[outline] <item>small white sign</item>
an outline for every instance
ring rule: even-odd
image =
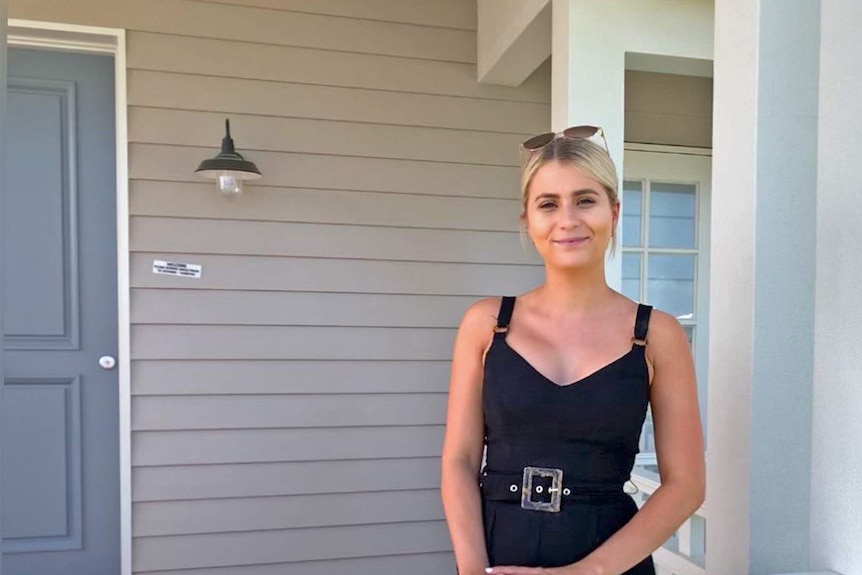
[[[154,260],[153,265],[153,273],[157,274],[179,276],[200,279],[202,272],[202,265],[166,261],[160,260]]]

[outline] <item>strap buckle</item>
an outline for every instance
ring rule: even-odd
[[[523,474],[521,501],[521,508],[545,512],[559,512],[561,507],[563,471],[561,469],[533,467],[525,467]],[[551,484],[547,489],[550,497],[550,501],[533,501],[532,494],[534,490],[538,494],[542,494],[544,490],[543,485],[537,485],[534,489],[533,480],[538,477],[551,478]]]

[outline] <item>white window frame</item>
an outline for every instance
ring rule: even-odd
[[[634,254],[641,256],[639,273],[640,279],[639,286],[638,301],[647,302],[646,295],[649,266],[648,260],[650,255],[691,255],[695,257],[693,306],[691,318],[676,318],[684,327],[693,327],[692,348],[696,347],[695,340],[700,331],[698,303],[701,248],[700,232],[702,187],[700,182],[696,181],[672,180],[668,178],[626,178],[625,181],[640,182],[643,199],[641,210],[641,233],[640,246],[629,246],[621,245],[621,251],[623,255]],[[657,181],[664,184],[689,185],[695,187],[695,248],[661,248],[649,246],[650,216],[652,183]]]
[[[707,386],[709,310],[709,244],[711,181],[711,149],[625,143],[624,181],[639,181],[646,182],[642,189],[644,193],[641,217],[641,247],[627,247],[620,244],[621,254],[636,253],[641,254],[639,297],[644,298],[645,294],[648,268],[647,255],[652,254],[692,254],[696,256],[694,279],[695,292],[692,319],[679,320],[683,326],[693,325],[692,349],[698,381],[699,404],[705,431],[707,418]],[[650,185],[651,181],[696,185],[696,216],[695,220],[696,248],[648,248]],[[641,443],[642,452],[637,456],[636,465],[657,465],[655,452],[644,450],[652,441],[651,417],[649,413]]]

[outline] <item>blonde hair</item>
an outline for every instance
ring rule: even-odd
[[[539,168],[553,161],[574,165],[587,176],[597,181],[604,189],[612,206],[619,202],[617,172],[614,164],[607,151],[596,143],[586,139],[558,137],[543,147],[534,151],[522,151],[521,170],[521,197],[522,203],[521,220],[524,221],[526,217],[530,186]],[[616,250],[617,234],[614,234],[611,246],[612,253]]]

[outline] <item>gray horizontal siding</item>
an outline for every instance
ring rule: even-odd
[[[253,6],[277,10],[306,12],[336,16],[438,27],[444,27],[468,30],[476,30],[477,14],[474,3],[461,0],[412,0],[408,2],[401,0],[363,0],[359,3],[355,0],[328,0],[324,2],[317,0],[219,0],[223,3],[242,6]]]
[[[438,456],[382,459],[287,462],[136,467],[133,472],[134,501],[139,502],[177,501],[185,500],[348,493],[435,489],[439,484],[440,462]]]
[[[544,65],[520,87],[515,88],[476,83],[476,65],[338,51],[317,50],[302,47],[254,43],[239,43],[211,38],[132,32],[128,35],[129,67],[135,69],[295,83],[372,89],[399,92],[455,96],[548,104],[550,100],[550,65]]]
[[[294,495],[287,497],[266,497],[145,503],[134,504],[133,527],[139,537],[288,529],[311,528],[353,525],[360,516],[364,525],[421,521],[438,521],[444,519],[438,488],[433,489],[308,495]]]
[[[518,199],[518,169],[512,166],[494,166],[379,158],[369,158],[258,151],[250,156],[265,176],[265,183],[270,186],[400,193],[507,199]],[[201,182],[193,171],[200,161],[215,154],[212,147],[196,147],[142,144],[131,144],[130,171],[132,179]],[[217,123],[223,128],[223,117]],[[282,201],[290,201],[286,194]],[[218,199],[211,195],[210,202]]]
[[[197,183],[138,180],[132,183],[130,194],[132,215],[264,221],[273,221],[470,230],[479,231],[516,231],[520,202],[514,199],[475,198],[345,190],[286,188],[254,185],[254,196],[244,198],[239,202],[209,202],[213,192],[212,183]]]
[[[406,327],[457,327],[461,317],[474,298],[461,296],[392,295],[372,294],[350,294],[307,292],[255,292],[208,290],[137,289],[133,298],[131,314],[133,323],[184,324],[274,325]]]
[[[382,158],[431,162],[443,162],[498,166],[518,166],[517,146],[525,139],[523,135],[417,127],[320,120],[233,115],[232,132],[247,156],[250,151],[286,152],[308,154]],[[219,141],[224,133],[224,113],[148,108],[131,108],[129,115],[129,141],[133,143],[161,144],[205,147]]]
[[[427,521],[423,522],[284,530],[217,534],[137,538],[134,544],[134,568],[143,571],[307,561],[324,559],[398,555],[452,550],[444,521]]]
[[[155,4],[148,14],[141,14],[136,20],[141,23],[136,29],[195,36],[212,37],[242,41],[254,40],[261,43],[310,47],[323,49],[454,62],[476,63],[476,39],[474,31],[423,27],[408,24],[388,23],[348,18],[333,18],[326,15],[268,10],[214,3],[147,0],[146,7]]]
[[[455,573],[455,564],[450,552],[412,554],[367,558],[359,557],[337,560],[322,560],[291,563],[282,563],[209,568],[199,568],[191,570],[179,570],[138,572],[153,575],[216,575],[355,575],[359,573],[367,573],[375,575],[437,575]]]
[[[292,395],[270,396],[261,395],[200,397],[150,396],[134,397],[132,401],[133,430],[297,428],[379,426],[420,425],[440,425],[444,423],[447,397],[445,393],[429,394],[401,394]]]
[[[171,253],[169,257],[159,253],[133,253],[131,257],[131,287],[159,287],[181,289],[221,289],[309,291],[359,293],[491,296],[516,292],[527,289],[542,278],[543,270],[539,265],[465,264],[450,263],[325,259],[277,257],[214,256],[199,254]],[[202,265],[203,271],[200,280],[152,274],[153,259],[166,259]]]
[[[711,148],[712,130],[712,78],[641,72],[627,70],[625,80],[625,141],[634,142]]]
[[[289,461],[319,461],[394,458],[438,457],[443,437],[443,426],[411,426],[410,427],[277,429],[179,431],[142,431],[133,433],[133,466],[276,462]]]
[[[422,262],[538,264],[537,257],[522,247],[518,232],[495,232],[460,230],[448,230],[294,223],[142,217],[133,217],[131,223],[131,251],[197,253],[266,256],[288,256],[314,258],[347,258],[367,260],[395,260]]]
[[[472,64],[476,61],[476,31],[428,27],[298,12],[290,12],[224,4],[217,2],[174,0],[128,0],[119,9],[113,0],[77,0],[73,3],[58,3],[51,0],[30,0],[19,9],[14,5],[10,18],[21,12],[21,17],[45,20],[106,26],[123,27],[133,32],[151,32],[199,38],[216,38],[241,44],[249,42],[281,46],[292,46],[317,49]],[[174,58],[188,59],[189,55],[174,52]]]
[[[361,328],[306,326],[174,326],[139,324],[132,326],[131,335],[134,346],[131,359],[256,359],[260,360],[281,359],[355,360],[444,360],[450,358],[456,330],[435,328]]]
[[[278,117],[288,114],[292,117],[371,124],[386,124],[521,134],[530,134],[543,129],[550,108],[547,104],[481,100],[472,98],[302,84],[132,70],[128,79],[132,106],[186,110],[202,110],[247,115],[251,109],[255,115]],[[287,123],[282,125],[307,139],[313,133],[314,125],[307,122],[313,130],[301,130],[302,125]],[[339,132],[337,140],[350,138],[351,125],[331,128]],[[283,142],[291,145],[290,132],[285,132]],[[288,110],[284,105],[285,101],[292,102]],[[381,138],[388,134],[380,130]],[[373,146],[379,142],[367,142]],[[332,140],[333,134],[326,134]]]
[[[192,361],[159,359],[151,361],[139,360],[132,363],[133,395],[204,395],[281,394],[434,393],[447,391],[450,364],[448,360],[428,361],[406,360],[396,361],[363,359],[319,362],[312,360],[276,360],[254,361],[222,360]]]

